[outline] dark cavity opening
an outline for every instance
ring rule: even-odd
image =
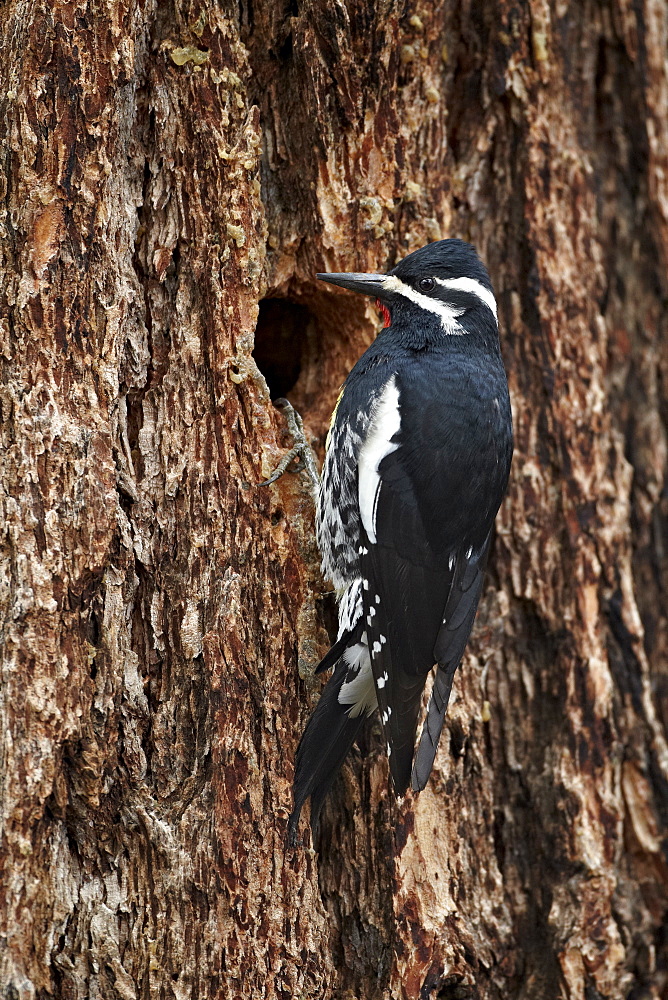
[[[304,353],[307,342],[307,333],[311,315],[308,309],[287,299],[275,298],[267,298],[260,302],[253,355],[258,367],[266,379],[272,400],[286,396],[298,381],[301,372]]]

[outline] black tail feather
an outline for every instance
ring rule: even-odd
[[[444,622],[439,632],[434,649],[434,657],[438,664],[436,676],[412,771],[412,789],[419,792],[426,786],[435,757],[451,691],[454,675],[464,652],[473,624],[482,587],[484,571],[488,555],[490,535],[477,558],[469,561],[450,592]]]
[[[412,775],[412,789],[417,792],[423,790],[427,783],[433,765],[450,696],[454,676],[458,663],[457,660],[446,669],[439,667],[436,674],[428,708],[413,766]]]
[[[385,727],[386,733],[392,738],[391,749],[388,745],[390,771],[395,795],[399,798],[404,796],[410,784],[415,747],[415,739],[423,691],[426,681],[426,676],[414,677],[393,666],[392,697],[392,712]],[[381,719],[383,711],[381,707]]]
[[[352,719],[348,713],[351,706],[339,704],[338,698],[341,687],[346,677],[347,665],[340,659],[332,676],[323,690],[317,706],[306,727],[297,751],[294,784],[294,808],[288,823],[288,842],[295,846],[300,813],[307,798],[311,795],[311,813],[310,820],[312,831],[316,833],[320,811],[325,798],[345,758],[352,747],[366,717],[364,712]]]

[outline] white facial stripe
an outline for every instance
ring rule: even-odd
[[[452,335],[461,335],[465,332],[457,321],[458,317],[462,315],[464,310],[455,308],[421,293],[404,283],[394,275],[389,275],[384,278],[383,287],[393,292],[400,294],[422,308],[438,316],[446,333]]]
[[[477,296],[492,312],[497,323],[497,307],[495,298],[492,292],[488,289],[480,282],[475,279],[464,277],[445,279],[435,278],[435,280],[442,288],[462,291]]]
[[[377,498],[380,485],[379,466],[385,456],[393,452],[399,446],[390,439],[400,430],[401,422],[399,407],[399,395],[395,376],[392,376],[383,389],[376,403],[371,419],[367,436],[360,450],[358,462],[358,490],[360,514],[364,528],[371,542],[376,543],[375,521]]]

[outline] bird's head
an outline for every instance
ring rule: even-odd
[[[469,326],[466,317],[476,320],[497,323],[497,307],[490,279],[486,269],[472,245],[458,239],[447,239],[430,244],[410,254],[402,260],[388,274],[344,273],[323,273],[316,275],[319,279],[335,285],[375,297],[384,316],[386,326],[429,321],[439,323],[445,333],[456,334],[467,333]]]

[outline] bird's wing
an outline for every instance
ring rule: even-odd
[[[415,791],[420,791],[426,786],[436,753],[456,669],[461,659],[472,628],[481,592],[491,536],[491,532],[481,551],[474,552],[460,561],[459,570],[451,588],[444,611],[443,622],[440,628],[434,649],[434,654],[438,667],[412,772],[412,786]]]
[[[470,632],[480,593],[488,537],[483,536],[483,543],[473,547],[466,531],[456,530],[450,539],[442,524],[469,456],[461,454],[461,441],[433,427],[428,420],[410,422],[410,441],[400,432],[399,391],[394,379],[384,388],[359,459],[359,490],[362,537],[360,560],[363,583],[364,620],[393,781],[397,794],[403,794],[410,782],[420,701],[428,673],[437,661],[452,675],[460,659]],[[449,694],[449,684],[438,683],[428,731],[434,751],[445,709],[444,697]],[[420,778],[430,756],[426,749],[421,754]],[[479,527],[476,510],[468,512],[472,523]]]
[[[443,618],[448,614],[449,597],[454,590],[457,572],[457,558],[452,566],[446,561],[443,570],[435,569],[420,560],[420,527],[396,493],[382,487],[378,505],[378,517],[384,528],[373,543],[366,538],[362,547],[368,551],[362,557],[364,577],[363,581],[364,621],[393,782],[398,795],[403,794],[410,783],[417,725],[423,691],[429,672],[436,661],[435,648]],[[398,541],[398,535],[407,542],[412,537],[416,542],[414,550]],[[464,645],[471,627],[466,623]]]

